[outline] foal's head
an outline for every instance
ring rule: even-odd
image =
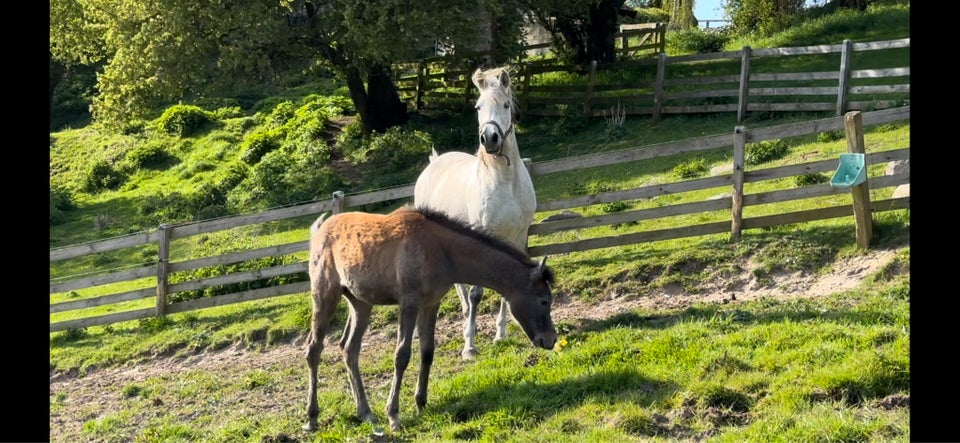
[[[529,287],[522,290],[520,296],[505,296],[512,314],[531,341],[536,345],[545,349],[553,349],[558,336],[557,332],[552,321],[551,312],[553,299],[552,294],[552,286],[554,282],[554,276],[552,271],[546,264],[546,257],[543,257],[540,262],[530,268]]]
[[[476,105],[479,127],[479,141],[488,154],[501,154],[505,138],[514,130],[513,124],[516,108],[516,104],[512,90],[509,74],[505,66],[484,71],[479,69],[472,75],[472,81],[480,92]]]

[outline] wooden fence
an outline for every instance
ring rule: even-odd
[[[868,111],[909,105],[909,66],[877,66],[875,59],[865,55],[870,51],[910,49],[910,38],[856,44],[848,39],[841,44],[761,49],[754,50],[747,46],[741,50],[670,57],[663,52],[661,28],[626,30],[620,37],[626,38],[627,33],[643,33],[639,46],[622,45],[618,51],[631,53],[640,48],[655,47],[654,57],[641,57],[609,64],[584,66],[555,64],[551,59],[517,63],[514,84],[522,115],[560,116],[574,110],[591,117],[605,117],[613,111],[627,115],[650,115],[655,122],[664,114],[690,114],[737,112],[738,122],[743,122],[750,112],[790,112],[835,111],[837,117],[850,110]],[[396,81],[402,98],[414,108],[470,109],[476,94],[469,79],[473,71],[449,69],[436,60],[420,62],[415,70],[399,70],[403,73]],[[574,85],[554,85],[544,80],[558,74],[569,75]],[[776,72],[783,66],[825,68],[830,70]],[[725,74],[712,76],[696,75],[708,65]]]
[[[469,57],[461,58],[434,57],[402,63],[394,64],[395,82],[399,96],[417,111],[426,107],[456,109],[468,109],[472,107],[472,102],[475,98],[471,78],[476,66],[455,66],[462,61],[484,56],[482,52]],[[646,23],[623,27],[614,37],[616,53],[624,57],[641,57],[665,53],[665,37],[666,27],[664,23]],[[525,67],[543,65],[553,63],[551,59],[530,60],[525,56],[529,53],[551,48],[552,44],[548,42],[524,46],[520,52],[521,56],[515,63],[520,69],[522,78]],[[577,67],[563,66],[564,70],[575,70]]]
[[[530,255],[534,257],[680,238],[727,233],[736,240],[743,230],[853,216],[856,222],[858,246],[868,247],[871,233],[871,213],[909,208],[909,196],[870,201],[870,191],[909,183],[909,172],[891,174],[871,174],[866,182],[848,189],[825,183],[748,193],[744,192],[744,184],[767,182],[782,183],[785,177],[834,172],[839,160],[832,158],[776,167],[748,170],[743,162],[747,144],[845,129],[849,151],[863,153],[867,167],[909,159],[909,147],[865,154],[863,126],[910,120],[910,106],[882,110],[754,129],[738,126],[729,134],[644,146],[624,150],[527,164],[536,183],[539,177],[562,173],[582,174],[589,169],[667,157],[729,149],[732,157],[731,172],[708,177],[538,202],[537,211],[541,216],[550,212],[607,203],[632,201],[719,187],[725,197],[686,202],[645,209],[535,223],[530,230]],[[169,302],[169,294],[287,275],[303,275],[308,269],[305,261],[175,283],[168,282],[171,273],[308,251],[308,239],[207,257],[173,260],[172,240],[201,236],[230,229],[310,216],[304,227],[323,211],[337,212],[380,202],[410,201],[414,184],[348,196],[338,192],[331,199],[253,214],[199,222],[161,226],[155,231],[50,250],[50,263],[146,245],[156,245],[157,258],[141,267],[89,276],[50,280],[50,297],[104,285],[128,287],[140,281],[140,288],[99,296],[89,296],[50,304],[51,332],[140,319],[308,291],[308,282],[302,281],[175,303]],[[656,229],[638,230],[610,236],[546,243],[552,233],[573,231],[580,237],[589,235],[591,228],[644,220],[663,220],[686,214],[712,214],[718,221]],[[777,203],[850,193],[853,203],[837,204],[787,213],[775,207]],[[83,309],[128,304],[139,300],[141,307],[100,315],[83,315]],[[762,215],[744,216],[744,208],[770,205],[774,208]]]

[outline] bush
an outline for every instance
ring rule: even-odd
[[[780,139],[768,140],[756,143],[747,144],[744,161],[746,165],[757,165],[782,158],[789,152],[789,147],[786,142]]]
[[[123,160],[121,169],[131,172],[141,168],[156,168],[161,166],[165,162],[175,158],[167,152],[162,142],[154,140],[149,142],[136,145],[133,149],[127,151]]]
[[[729,0],[724,4],[725,16],[732,17],[731,26],[735,35],[749,35],[754,34],[762,36],[769,36],[788,27],[791,22],[792,17],[797,17],[804,6],[804,0],[779,1],[775,2],[767,0]]]
[[[692,178],[700,176],[708,171],[705,159],[701,158],[698,158],[687,162],[678,164],[674,167],[673,172],[676,176],[682,179]]]
[[[845,134],[839,130],[835,130],[833,131],[829,131],[821,132],[817,134],[816,139],[819,142],[831,142],[843,139]]]
[[[795,177],[795,185],[799,187],[822,183],[828,182],[829,178],[822,174],[816,173],[811,173],[807,174],[802,174]]]
[[[580,132],[587,126],[588,118],[582,114],[582,110],[580,106],[560,105],[560,109],[562,113],[561,117],[557,119],[550,131],[550,135],[563,136],[575,135]]]
[[[72,194],[66,189],[62,187],[51,187],[49,191],[50,225],[51,226],[61,223],[66,219],[64,212],[72,210],[76,208]]]
[[[236,98],[228,97],[204,97],[194,100],[192,104],[209,111],[214,112],[222,108],[235,108],[240,109],[240,103]]]
[[[242,146],[242,160],[246,163],[252,165],[256,164],[267,154],[277,149],[281,146],[281,139],[280,135],[277,131],[269,130],[263,130],[249,134],[245,139]]]
[[[363,164],[375,166],[379,170],[383,172],[394,172],[411,166],[421,161],[427,160],[433,145],[431,137],[428,133],[416,130],[411,130],[400,127],[392,127],[382,134],[374,134],[368,138],[369,142],[366,147],[352,153],[351,160],[356,164]]]
[[[238,105],[233,107],[224,107],[216,109],[212,113],[212,117],[217,120],[222,120],[234,118],[238,118],[245,117],[246,114],[243,111]]]
[[[83,189],[88,192],[95,193],[105,190],[116,190],[125,180],[125,176],[116,170],[111,163],[105,160],[98,160],[92,164],[85,174]]]
[[[670,46],[678,53],[709,53],[722,51],[730,40],[729,33],[722,31],[708,31],[698,28],[685,28],[673,32],[669,41]]]
[[[670,15],[666,10],[659,8],[636,8],[637,16],[623,22],[628,23],[657,23],[655,22],[668,23],[670,20]]]
[[[163,113],[156,121],[157,128],[162,132],[183,137],[192,135],[206,124],[212,121],[213,117],[211,113],[198,106],[179,104],[167,108]]]
[[[329,151],[326,146],[316,142],[311,144],[292,145],[268,153],[252,169],[244,181],[230,191],[228,197],[228,206],[234,210],[245,210],[260,209],[310,201],[320,197],[328,197],[334,191],[343,187],[343,179],[328,165]],[[240,177],[237,173],[234,178]]]

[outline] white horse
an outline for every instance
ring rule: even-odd
[[[438,155],[435,150],[430,157],[430,162],[417,179],[414,196],[415,205],[429,207],[446,213],[450,216],[487,229],[523,251],[526,251],[528,230],[533,221],[536,208],[536,196],[532,181],[519,153],[513,119],[516,112],[516,104],[508,71],[504,66],[484,71],[478,68],[471,78],[480,93],[476,105],[479,128],[479,146],[475,155],[454,151]],[[477,353],[475,345],[477,307],[483,294],[483,287],[457,284],[456,289],[460,298],[465,321],[463,334],[465,341],[461,356],[465,359],[472,359]],[[505,338],[510,315],[508,303],[501,299],[495,340]]]

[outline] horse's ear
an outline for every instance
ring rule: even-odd
[[[545,273],[547,269],[546,264],[546,260],[547,256],[544,256],[537,265],[532,272],[532,277],[535,281],[539,281],[544,279]]]
[[[498,79],[502,87],[506,89],[510,88],[510,82],[511,82],[509,73],[507,69],[502,69],[498,75]]]
[[[475,85],[479,90],[483,90],[485,86],[485,81],[482,69],[478,68],[472,76],[472,80]]]

